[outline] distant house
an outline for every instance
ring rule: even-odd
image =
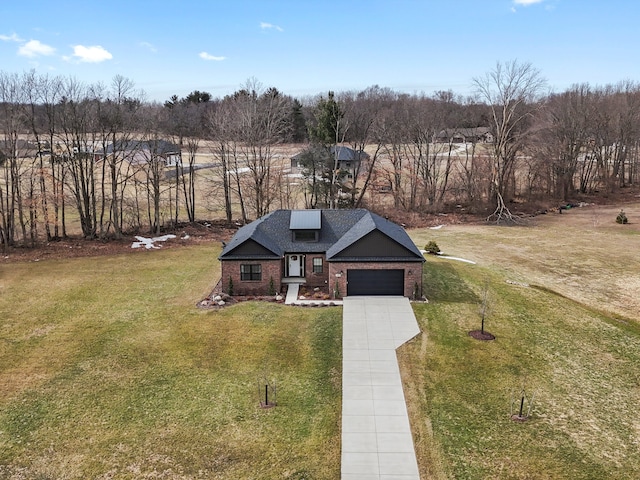
[[[277,210],[241,228],[224,248],[219,257],[222,269],[222,287],[227,294],[231,283],[234,295],[266,295],[271,285],[279,293],[287,284],[294,283],[327,289],[342,296],[367,295],[398,295],[410,297],[422,291],[422,264],[425,259],[402,227],[364,209],[347,210]]]
[[[445,129],[440,131],[435,138],[435,142],[444,143],[454,143],[458,144],[467,143],[493,143],[494,139],[490,128],[486,127],[476,127],[472,128],[465,128]]]
[[[106,155],[111,155],[115,153],[123,155],[126,160],[133,165],[142,165],[150,162],[153,160],[161,160],[167,168],[182,165],[181,150],[179,146],[164,140],[131,140],[129,141],[120,141],[108,145],[106,151]]]
[[[15,141],[5,140],[0,140],[0,151],[5,152],[2,154],[11,157],[32,157],[36,155],[37,151],[37,143],[22,139],[16,139]]]
[[[329,154],[334,161],[337,161],[337,169],[345,172],[344,181],[353,181],[359,170],[361,162],[366,160],[370,157],[365,151],[357,151],[351,148],[344,146],[331,146],[329,149]],[[301,173],[304,168],[303,157],[306,152],[301,152],[291,157],[291,169],[292,173]]]

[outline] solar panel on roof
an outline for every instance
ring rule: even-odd
[[[319,230],[321,227],[321,210],[295,210],[291,211],[290,224],[290,230]]]

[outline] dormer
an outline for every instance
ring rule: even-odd
[[[290,222],[290,229],[293,242],[305,242],[310,243],[319,241],[321,225],[321,210],[295,210],[291,211]]]

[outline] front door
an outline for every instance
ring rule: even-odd
[[[289,255],[288,266],[289,277],[302,277],[302,270],[301,266],[303,257],[300,255]]]

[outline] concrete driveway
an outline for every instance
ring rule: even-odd
[[[419,480],[419,474],[395,349],[421,332],[407,297],[371,297],[345,297],[343,307],[343,378],[341,480]]]

